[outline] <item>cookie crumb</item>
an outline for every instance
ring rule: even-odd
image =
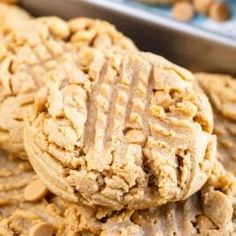
[[[140,130],[132,129],[134,130],[131,130],[127,131],[125,136],[126,136],[127,141],[130,143],[136,143],[141,144],[145,141],[145,137],[144,133]]]
[[[28,185],[25,189],[24,193],[24,197],[26,201],[33,201],[42,200],[40,199],[44,198],[48,191],[46,187],[45,186],[42,181],[38,180],[34,180],[29,184]]]
[[[192,4],[188,2],[178,2],[176,3],[175,3],[172,9],[172,16],[176,19],[180,21],[187,22],[191,20],[193,18],[194,14],[194,8]]]

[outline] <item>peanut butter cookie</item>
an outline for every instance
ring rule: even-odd
[[[173,64],[161,57],[149,53],[133,52],[116,54],[114,58],[105,56],[100,50],[89,49],[83,51],[80,60],[82,70],[71,66],[62,70],[57,70],[50,74],[47,85],[38,92],[35,100],[34,107],[28,114],[25,130],[25,147],[30,160],[37,174],[51,191],[65,199],[76,202],[82,202],[88,205],[97,205],[118,210],[123,208],[138,209],[158,206],[167,202],[185,199],[200,189],[207,179],[211,171],[215,156],[215,137],[211,135],[213,124],[211,107],[205,95],[194,88],[192,81],[193,77],[190,72]]]

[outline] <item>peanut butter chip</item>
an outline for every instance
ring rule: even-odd
[[[39,223],[30,228],[29,236],[52,236],[53,234],[53,229],[51,224],[46,223],[42,222],[44,223]]]
[[[187,2],[178,2],[176,3],[175,3],[172,9],[172,16],[176,19],[180,21],[186,22],[191,20],[193,18],[194,14],[194,9],[191,3]]]
[[[24,197],[26,201],[36,201],[42,199],[47,193],[47,189],[43,183],[39,180],[34,180],[36,181],[33,181],[25,188]]]
[[[216,21],[221,22],[226,21],[229,17],[230,14],[228,6],[224,3],[220,2],[216,2],[212,4],[211,5],[209,10],[209,14],[210,18],[211,18]]]

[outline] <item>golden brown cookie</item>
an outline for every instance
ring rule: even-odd
[[[36,172],[50,190],[65,199],[90,205],[98,205],[115,209],[127,208],[132,209],[139,209],[158,206],[167,202],[185,199],[200,189],[209,176],[215,156],[215,137],[211,135],[213,125],[211,108],[206,97],[194,88],[192,82],[192,74],[186,70],[175,65],[161,57],[148,53],[133,52],[116,54],[114,58],[106,58],[100,50],[89,49],[83,51],[80,62],[82,70],[75,67],[64,68],[53,72],[48,80],[47,86],[40,90],[36,97],[34,108],[28,115],[25,131],[25,147],[31,162]]]
[[[224,75],[199,73],[195,75],[201,86],[208,96],[212,105],[214,113],[214,132],[217,136],[218,140],[218,151],[217,155],[219,160],[221,161],[225,168],[235,174],[236,174],[236,111],[236,80],[230,76]]]
[[[84,18],[75,19],[67,22],[55,17],[49,17],[45,18],[41,18],[28,21],[24,26],[11,31],[4,39],[4,45],[0,50],[0,58],[3,58],[0,62],[0,147],[12,154],[23,159],[27,159],[23,144],[23,118],[25,110],[33,103],[35,93],[45,82],[50,71],[56,67],[61,67],[61,64],[78,62],[78,55],[81,47],[97,47],[103,50],[111,49],[115,51],[118,50],[136,50],[133,43],[119,32],[113,26],[106,22]]]

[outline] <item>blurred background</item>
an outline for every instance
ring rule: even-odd
[[[194,26],[198,27],[232,38],[236,39],[236,0],[177,0],[117,0],[117,1],[135,8],[143,10],[153,14],[157,14],[172,18],[176,20],[188,23]]]

